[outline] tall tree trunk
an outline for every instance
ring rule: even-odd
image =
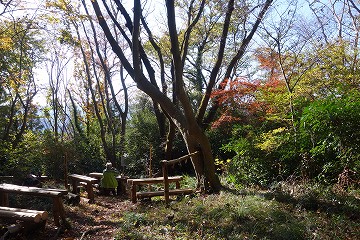
[[[195,169],[198,186],[204,185],[205,190],[216,192],[220,191],[221,185],[220,180],[216,174],[214,160],[211,149],[211,145],[208,138],[198,125],[196,128],[185,129],[182,133],[188,149],[189,153],[197,151],[201,153],[192,157],[192,161],[194,169]]]
[[[167,0],[166,3],[168,18],[168,23],[174,69],[175,77],[174,75],[175,87],[176,87],[175,91],[178,97],[180,103],[183,109],[186,123],[177,125],[186,143],[189,153],[200,151],[200,156],[192,158],[193,165],[195,170],[199,186],[203,180],[206,188],[209,186],[213,191],[219,191],[221,186],[220,181],[215,172],[214,160],[212,154],[210,142],[204,132],[197,123],[191,104],[184,88],[183,75],[183,65],[181,58],[178,37],[175,16],[174,0]]]
[[[91,98],[93,103],[95,114],[97,118],[100,128],[100,135],[102,142],[103,147],[106,157],[106,159],[112,162],[115,162],[114,157],[107,143],[106,138],[106,132],[105,128],[100,112],[98,108],[98,105],[93,87],[92,86],[90,70],[90,68],[86,55],[84,48],[82,44],[80,44],[80,48],[82,55],[85,67],[86,76],[88,84],[89,92],[90,90]],[[75,22],[74,24],[79,42],[81,42],[80,34],[77,26]]]

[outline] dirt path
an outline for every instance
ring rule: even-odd
[[[95,239],[98,240],[104,239],[108,240],[113,239],[116,233],[121,226],[121,219],[124,212],[135,208],[135,205],[128,200],[120,197],[106,196],[96,196],[96,201],[93,205],[86,202],[83,198],[78,206],[65,205],[66,217],[71,227],[70,229],[64,230],[58,228],[54,224],[52,216],[49,217],[44,230],[40,230],[30,234],[13,236],[5,239],[28,240],[32,239],[35,240],[81,240]]]

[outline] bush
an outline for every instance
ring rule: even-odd
[[[318,177],[323,181],[329,183],[333,183],[337,182],[339,176],[342,172],[347,171],[360,172],[360,126],[359,122],[360,116],[360,98],[359,93],[352,93],[347,96],[337,97],[332,97],[327,99],[315,101],[311,105],[304,109],[300,124],[302,149],[306,149],[309,155],[314,159],[318,167],[317,172]],[[354,179],[354,182],[358,182],[360,179]]]
[[[245,185],[250,184],[265,185],[270,177],[271,173],[272,163],[268,162],[269,158],[262,158],[263,152],[255,147],[255,143],[256,139],[255,134],[251,126],[236,126],[233,131],[233,137],[230,142],[222,147],[223,151],[232,152],[234,156],[231,160],[228,168],[229,174],[228,181],[236,185]]]
[[[161,146],[163,145],[161,136],[160,136],[156,119],[155,115],[148,109],[146,108],[133,114],[129,122],[128,123],[128,127],[126,133],[126,158],[127,168],[128,174],[135,175],[144,175],[148,173],[149,162],[150,156],[150,147],[152,154],[151,158],[153,159],[152,165],[154,169],[154,174],[157,170],[155,169],[160,169],[160,163],[162,151]]]

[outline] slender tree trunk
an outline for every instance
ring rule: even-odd
[[[202,129],[200,127],[197,122],[188,97],[184,90],[183,73],[183,67],[181,59],[175,16],[174,0],[167,0],[166,2],[168,17],[169,32],[171,43],[171,49],[174,67],[174,79],[176,88],[175,91],[184,112],[184,116],[186,120],[186,124],[177,124],[177,126],[183,136],[189,152],[192,153],[198,150],[202,154],[191,159],[197,176],[198,184],[199,185],[203,182],[206,188],[210,187],[212,191],[219,191],[221,187],[220,181],[218,177],[215,173],[215,167],[209,140]]]
[[[71,103],[73,110],[73,116],[75,129],[79,132],[78,133],[82,139],[84,139],[87,137],[84,134],[82,127],[80,125],[78,114],[78,112],[75,103],[71,94],[70,90],[68,88],[68,92]],[[75,131],[74,134],[75,135],[76,135]]]
[[[23,107],[24,109],[24,111],[22,119],[22,123],[20,129],[16,135],[15,134],[15,139],[13,143],[13,147],[15,147],[19,144],[24,133],[27,127],[28,123],[27,121],[29,112],[31,109],[31,103],[36,94],[36,92],[32,93],[29,93],[30,96],[26,99]]]
[[[173,145],[176,134],[176,128],[175,124],[170,121],[169,126],[166,142],[165,149],[165,159],[168,160],[172,159],[172,153]]]
[[[106,159],[112,162],[115,162],[114,157],[108,146],[106,139],[106,133],[104,124],[102,120],[100,112],[98,108],[97,102],[94,90],[92,86],[90,70],[90,68],[86,55],[85,51],[82,45],[80,43],[80,48],[82,55],[85,67],[86,76],[88,84],[89,92],[90,90],[91,98],[93,103],[95,114],[97,118],[100,128],[100,136],[102,141],[103,147],[106,157]],[[74,23],[76,31],[77,31],[77,35],[79,42],[81,41],[80,34],[77,26],[76,23]]]
[[[8,117],[8,124],[6,124],[4,134],[2,138],[2,140],[6,141],[9,140],[10,132],[10,131],[13,126],[15,113],[16,109],[16,105],[18,98],[18,94],[16,94],[14,99],[13,100],[11,104],[10,111]]]

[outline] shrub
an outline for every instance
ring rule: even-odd
[[[359,93],[352,93],[347,96],[337,97],[331,97],[327,99],[315,101],[311,105],[304,109],[300,124],[300,128],[302,136],[302,149],[307,149],[312,158],[314,158],[318,167],[317,172],[319,179],[328,183],[334,183],[338,180],[338,176],[345,170],[356,172],[360,172],[360,126],[359,122],[360,116],[360,108]],[[353,181],[357,182],[359,179]]]

